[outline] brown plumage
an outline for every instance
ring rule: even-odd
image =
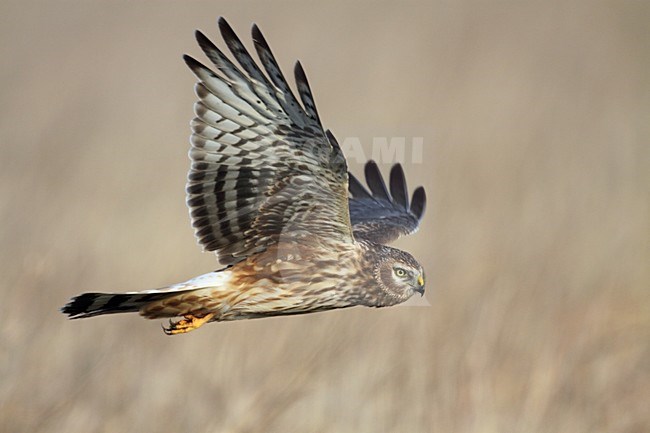
[[[253,40],[266,75],[260,69],[225,20],[221,17],[219,25],[224,40],[240,67],[232,62],[200,32],[196,33],[198,43],[221,75],[188,56],[184,59],[199,80],[195,88],[199,100],[195,105],[196,118],[191,122],[192,132],[190,156],[192,163],[187,186],[187,203],[198,240],[205,250],[214,251],[225,268],[161,289],[121,294],[86,293],[72,299],[62,310],[73,319],[120,312],[138,312],[147,318],[184,317],[165,329],[168,334],[186,333],[208,322],[307,313],[359,305],[381,307],[402,303],[416,292],[424,293],[423,269],[411,255],[383,244],[416,230],[423,215],[426,199],[422,187],[415,189],[410,206],[403,169],[397,163],[390,173],[390,193],[375,162],[368,162],[365,174],[369,191],[354,177],[348,174],[345,158],[334,136],[322,127],[302,65],[296,64],[295,77],[302,106],[294,96],[260,30],[253,25]]]

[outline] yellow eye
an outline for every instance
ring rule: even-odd
[[[401,268],[396,268],[395,270],[395,274],[399,277],[403,277],[407,274],[405,270]]]

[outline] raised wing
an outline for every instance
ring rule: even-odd
[[[297,87],[303,106],[295,98],[259,28],[254,25],[252,31],[254,45],[268,78],[258,66],[227,22],[220,17],[219,26],[223,39],[242,70],[231,61],[200,31],[196,32],[197,41],[205,54],[217,68],[218,74],[191,57],[184,57],[187,64],[200,81],[194,87],[199,100],[195,105],[196,116],[191,123],[192,131],[190,156],[192,163],[187,186],[187,202],[197,238],[205,250],[217,252],[220,263],[232,264],[277,243],[282,236],[297,238],[318,236],[343,242],[353,242],[347,202],[347,166],[339,145],[329,140],[321,125],[307,80],[299,62],[294,69]]]
[[[417,230],[424,214],[426,205],[426,195],[423,187],[416,187],[409,206],[408,190],[403,170],[400,164],[395,164],[391,169],[389,182],[390,192],[387,188],[377,165],[374,161],[368,161],[365,166],[365,177],[369,190],[364,187],[362,183],[350,173],[349,178],[349,207],[354,236],[358,240],[366,240],[383,244],[390,243],[399,237],[413,233]]]

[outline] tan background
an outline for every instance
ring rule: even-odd
[[[161,431],[222,432],[642,432],[650,430],[650,298],[649,3],[641,1],[592,2],[582,6],[512,1],[326,4],[197,1],[97,2],[3,2],[0,6],[0,432],[132,432]],[[215,21],[224,14],[250,48],[249,25],[258,22],[287,73],[299,57],[305,66],[324,122],[340,137],[359,137],[366,146],[374,136],[424,137],[424,162],[407,166],[410,185],[425,184],[430,201],[421,233],[397,243],[417,256],[427,269],[429,307],[405,307],[382,310],[357,309],[304,316],[210,325],[184,337],[166,338],[157,322],[147,322],[132,314],[69,322],[57,310],[69,297],[84,291],[138,290],[174,283],[217,268],[213,255],[199,253],[189,225],[184,196],[193,78],[181,60],[181,53],[199,54],[191,32],[201,27],[221,46]]]

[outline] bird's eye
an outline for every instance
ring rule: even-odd
[[[396,276],[401,277],[402,277],[406,276],[407,272],[404,269],[400,268],[396,268],[394,271]]]

